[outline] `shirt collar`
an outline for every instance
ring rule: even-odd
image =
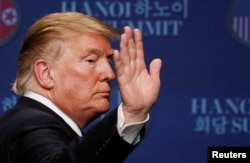
[[[80,129],[74,121],[66,114],[59,108],[53,103],[48,99],[41,95],[31,91],[29,91],[24,94],[25,97],[28,97],[37,101],[45,105],[50,109],[53,111],[65,121],[79,136],[82,136],[82,133]]]

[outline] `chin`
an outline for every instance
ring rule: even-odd
[[[101,113],[105,113],[109,111],[109,107],[109,106],[102,109],[100,109],[100,113],[103,114]]]
[[[110,107],[110,103],[108,102],[103,102],[101,103],[100,103],[96,106],[97,110],[96,108],[97,112],[99,112],[100,114],[108,112]]]
[[[101,105],[99,106],[103,106],[103,108],[109,109],[110,105],[110,103],[109,99],[105,99],[107,98],[103,99],[100,103]]]

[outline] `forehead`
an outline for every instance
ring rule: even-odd
[[[96,34],[80,34],[82,35],[77,35],[77,36],[72,38],[71,44],[72,48],[83,51],[86,51],[98,53],[107,53],[107,54],[111,52],[112,50],[111,46],[109,41],[105,36]]]

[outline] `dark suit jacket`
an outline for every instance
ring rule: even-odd
[[[110,163],[118,163],[123,161],[131,152],[136,147],[129,144],[122,139],[118,134],[116,126],[117,116],[116,110],[111,113],[99,123],[87,131],[87,132],[83,137],[79,137],[60,117],[44,105],[36,101],[26,97],[21,97],[15,106],[7,112],[0,120],[0,163],[20,163],[24,162],[29,163],[41,162],[46,163],[93,163],[97,162]]]

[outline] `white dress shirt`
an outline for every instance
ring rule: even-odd
[[[125,125],[123,125],[124,123],[124,116],[122,110],[122,105],[120,104],[118,108],[118,113],[117,111],[118,116],[117,127],[119,135],[126,141],[129,143],[134,145],[140,141],[140,137],[138,133],[139,133],[142,128],[149,119],[149,114],[147,117],[144,121],[140,122],[133,123]],[[41,95],[31,91],[29,91],[24,94],[25,97],[28,97],[37,101],[45,105],[53,111],[65,121],[77,134],[77,135],[82,136],[82,134],[81,130],[75,121],[74,121],[65,113],[53,103],[48,99]]]

